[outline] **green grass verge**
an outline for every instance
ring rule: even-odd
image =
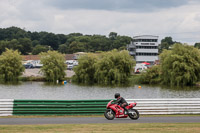
[[[46,81],[45,77],[35,77],[29,76],[31,77],[19,77],[19,81],[40,81],[45,82]],[[62,80],[65,80],[69,82],[71,82],[71,77],[66,77]]]
[[[19,81],[45,81],[45,78],[43,77],[33,77],[29,76],[31,77],[19,77]]]
[[[200,123],[133,123],[125,124],[119,123],[121,124],[65,124],[45,125],[0,125],[0,132],[3,133],[36,133],[34,132],[41,133],[89,133],[100,133],[104,132],[115,133],[142,133],[169,133],[199,133],[200,129]]]

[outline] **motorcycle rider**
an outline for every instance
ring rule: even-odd
[[[124,98],[120,96],[120,93],[115,93],[115,98],[118,100],[113,103],[116,104],[120,104],[120,105],[124,110],[124,114],[126,114],[125,111],[128,113],[128,109],[125,107],[129,105],[128,104]]]

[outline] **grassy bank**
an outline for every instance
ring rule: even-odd
[[[19,81],[45,81],[45,78],[43,77],[19,77]]]
[[[112,133],[119,133],[123,132],[130,133],[147,133],[145,132],[152,133],[199,133],[200,129],[200,123],[151,123],[137,123],[125,124],[119,123],[121,124],[68,124],[40,125],[0,125],[0,132],[3,133],[30,133],[36,133],[34,132],[41,133],[55,133],[59,132],[60,133],[64,133],[68,132],[73,133],[81,132],[84,133],[88,132],[95,133],[107,132]]]
[[[129,81],[130,85],[141,84],[141,74],[134,74],[130,76]]]
[[[46,81],[45,77],[34,77],[30,76],[32,77],[19,77],[19,81],[37,81],[46,82]],[[66,77],[62,80],[65,80],[69,82],[71,82],[71,77]]]

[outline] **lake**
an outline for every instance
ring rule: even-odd
[[[161,86],[155,86],[139,85],[142,87],[138,89],[138,85],[133,86],[129,87],[112,87],[90,86],[82,86],[76,85],[69,83],[65,85],[47,85],[43,82],[22,82],[21,84],[13,85],[8,85],[0,84],[0,99],[42,99],[63,100],[68,100],[89,99],[112,99],[114,98],[114,94],[117,92],[121,93],[121,95],[127,99],[135,99],[162,98],[200,98],[200,88],[196,87],[185,87],[181,88]]]

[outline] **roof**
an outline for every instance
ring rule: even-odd
[[[65,57],[66,60],[74,60],[74,56],[76,55],[73,54],[66,54]]]
[[[134,36],[133,39],[158,39],[159,36],[151,35],[142,35],[138,36]]]
[[[24,60],[40,60],[40,59],[39,55],[23,55],[22,58]]]

